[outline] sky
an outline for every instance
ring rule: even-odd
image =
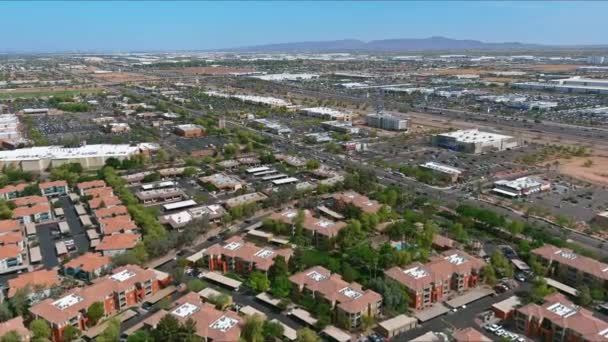
[[[352,39],[368,40],[441,36],[457,39],[474,39],[489,42],[520,42],[559,45],[608,44],[608,28],[605,24],[608,2],[552,2],[504,1],[500,2],[472,1],[421,2],[407,1],[346,1],[328,2],[324,1],[206,2],[193,1],[179,2],[112,1],[104,2],[85,1],[63,2],[0,1],[0,51],[44,52],[81,51],[205,50],[289,42]]]

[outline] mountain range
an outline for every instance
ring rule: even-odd
[[[533,50],[553,48],[598,48],[607,46],[554,46],[538,44],[529,44],[517,42],[500,42],[496,43],[484,42],[476,40],[461,40],[435,36],[427,38],[416,38],[373,40],[367,42],[355,39],[350,39],[327,41],[312,41],[261,45],[226,49],[222,49],[226,51],[249,52],[354,52],[395,52],[418,51],[451,51],[474,50]]]

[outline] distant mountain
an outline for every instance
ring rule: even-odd
[[[544,48],[549,46],[537,44],[527,44],[515,42],[488,43],[475,40],[460,40],[441,37],[429,37],[431,38],[413,39],[397,39],[375,40],[365,42],[360,40],[352,39],[329,41],[315,41],[274,44],[224,49],[229,51],[252,52],[346,52],[350,51],[367,52],[392,52],[415,51],[458,50],[511,50],[534,49]]]

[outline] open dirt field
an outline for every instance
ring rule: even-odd
[[[135,73],[124,73],[112,72],[114,73],[98,74],[93,74],[92,77],[101,80],[111,82],[121,82],[142,81],[157,79],[155,78],[144,75]]]
[[[424,75],[466,75],[476,74],[477,75],[490,73],[491,70],[480,69],[458,68],[450,69],[441,69],[425,70],[421,72]]]
[[[239,68],[221,67],[188,67],[186,68],[177,69],[169,70],[163,70],[165,71],[181,73],[181,74],[194,75],[198,74],[205,75],[218,75],[238,73],[248,73],[256,70],[250,69]]]
[[[577,158],[562,160],[560,160],[559,172],[569,176],[603,186],[608,184],[608,157],[584,157],[582,158]],[[584,165],[587,160],[591,160],[592,164],[588,167]]]
[[[544,72],[568,72],[577,70],[578,68],[582,66],[583,65],[573,65],[559,64],[551,65],[539,64],[537,65],[528,65],[524,67],[527,68],[532,69],[534,70]]]

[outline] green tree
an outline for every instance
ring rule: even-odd
[[[17,290],[15,294],[9,301],[11,309],[15,316],[22,316],[28,312],[30,304],[29,295],[32,292],[28,285],[27,287]]]
[[[132,333],[127,339],[127,342],[154,342],[154,340],[152,334],[147,330],[142,330],[144,329],[136,331],[133,335]]]
[[[264,342],[264,321],[259,315],[255,314],[255,315],[247,317],[241,331],[241,338],[246,342]]]
[[[292,288],[292,284],[289,280],[287,276],[283,275],[275,277],[271,284],[270,293],[274,296],[278,298],[285,298],[289,297]]]
[[[297,337],[296,341],[299,342],[320,342],[321,340],[317,334],[312,330],[308,328],[304,328],[297,331]]]
[[[96,338],[96,342],[118,342],[120,335],[120,322],[117,318],[113,318],[107,321],[107,325],[103,332]]]
[[[70,342],[76,340],[80,335],[80,330],[75,327],[71,325],[68,325],[63,331],[62,335],[63,339],[63,341]]]
[[[258,271],[253,271],[249,276],[248,280],[247,281],[247,285],[252,289],[257,292],[262,292],[267,291],[270,287],[270,281],[265,274]]]
[[[228,295],[223,293],[216,296],[214,296],[210,298],[210,302],[214,304],[218,310],[223,310],[229,305],[231,301],[231,297]]]
[[[33,335],[33,339],[39,341],[49,340],[51,336],[51,329],[49,325],[45,320],[41,319],[35,319],[30,323],[29,328]]]
[[[198,292],[204,289],[205,287],[205,285],[202,280],[198,279],[192,279],[188,281],[187,286],[188,290],[192,292]]]
[[[88,307],[87,312],[87,316],[89,320],[91,326],[93,326],[97,324],[99,320],[103,317],[105,313],[104,304],[101,302],[94,302]]]
[[[13,313],[8,302],[9,301],[5,301],[0,304],[0,322],[4,322],[14,317]]]
[[[175,315],[168,314],[162,317],[157,326],[157,327],[152,333],[155,341],[172,342],[179,342],[180,324]]]
[[[306,164],[306,168],[309,170],[314,170],[319,168],[320,167],[320,163],[318,160],[314,159],[309,159],[311,160],[307,160]]]
[[[284,328],[283,325],[278,322],[268,321],[264,321],[263,328],[263,334],[266,338],[267,339],[272,338],[276,340],[280,340],[281,339],[284,332]]]
[[[22,341],[22,337],[15,331],[10,331],[6,333],[0,338],[0,342],[20,342]]]
[[[497,278],[495,270],[492,264],[487,264],[484,268],[484,275],[485,281],[488,285],[492,286],[496,284],[497,282]]]
[[[529,302],[534,302],[538,304],[542,304],[545,297],[554,292],[554,290],[547,285],[546,281],[542,278],[537,278],[534,283],[532,290],[527,298]]]
[[[577,303],[582,306],[587,306],[591,304],[593,300],[591,296],[590,288],[586,285],[582,285],[578,291],[578,293],[576,299],[577,299]]]

